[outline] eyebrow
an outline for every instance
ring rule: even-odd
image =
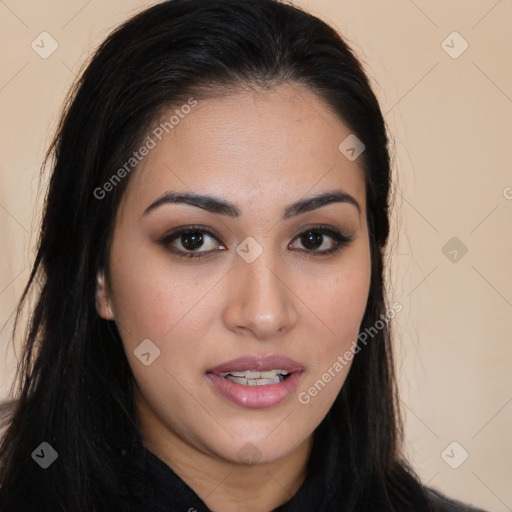
[[[211,196],[192,193],[179,193],[167,191],[148,206],[144,211],[142,215],[143,216],[165,204],[186,204],[194,206],[216,214],[225,215],[231,217],[239,217],[241,214],[241,209],[235,204],[220,198]],[[282,219],[285,220],[290,218],[325,206],[334,203],[345,203],[350,204],[356,207],[359,213],[361,213],[361,207],[354,197],[347,193],[341,190],[333,190],[321,194],[301,199],[285,207],[283,211]]]

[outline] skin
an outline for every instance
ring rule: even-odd
[[[97,299],[100,316],[116,321],[136,383],[136,407],[145,446],[173,469],[201,498],[213,512],[267,512],[288,501],[303,483],[314,431],[330,409],[351,367],[348,363],[306,406],[298,401],[298,393],[306,392],[351,346],[358,334],[368,297],[371,271],[370,250],[366,219],[365,183],[361,160],[349,161],[337,147],[352,132],[317,95],[302,86],[286,84],[265,91],[245,90],[201,101],[149,154],[132,174],[117,214],[110,257],[109,279],[98,273]],[[205,376],[207,370],[237,356],[283,354],[306,366],[297,390],[274,407],[253,410],[231,403],[217,393]],[[188,204],[164,204],[143,216],[144,209],[168,190],[212,195],[236,203],[242,214],[237,218],[216,214]],[[188,258],[175,255],[159,241],[174,229],[199,223],[218,232],[219,240],[206,235],[200,251],[213,251],[205,258]],[[318,222],[355,238],[349,245],[328,256],[317,255],[299,235]],[[282,221],[283,208],[296,200],[336,189],[349,193],[359,203],[361,212],[352,204],[336,202]],[[147,337],[160,349],[160,355],[147,367],[133,354],[137,346]],[[252,263],[247,263],[234,249],[250,235],[264,250]],[[261,458],[253,464],[241,462],[238,452],[250,442]],[[333,247],[336,241],[324,234],[317,252]],[[167,244],[186,252],[182,237]]]

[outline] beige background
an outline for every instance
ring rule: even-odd
[[[297,3],[335,25],[363,58],[395,141],[396,200],[390,302],[400,301],[405,309],[396,317],[397,345],[403,405],[406,413],[407,453],[423,480],[453,496],[497,512],[512,510],[512,387],[511,383],[512,271],[512,174],[511,170],[512,98],[512,0],[393,0],[305,0]],[[1,147],[0,170],[0,327],[0,396],[7,396],[13,375],[14,353],[9,337],[16,300],[27,277],[37,234],[39,168],[66,91],[86,57],[114,26],[149,4],[140,0],[78,1],[0,0],[0,37],[3,61],[0,70]],[[44,60],[30,46],[46,30],[59,44],[55,52]],[[454,466],[466,451],[470,456],[455,470],[440,456],[453,440],[459,444],[444,456]],[[442,249],[452,237],[457,237],[456,246]],[[467,50],[454,59],[467,41]],[[468,249],[462,256],[461,243]]]

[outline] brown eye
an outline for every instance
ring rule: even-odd
[[[301,241],[304,246],[308,249],[317,249],[321,246],[323,242],[324,234],[312,231],[310,231],[301,235]]]
[[[299,242],[292,242],[292,248],[314,255],[322,256],[331,254],[350,244],[354,239],[354,235],[345,235],[333,228],[323,225],[311,228],[299,234],[296,238]]]
[[[188,250],[195,250],[201,247],[203,243],[203,237],[201,232],[187,232],[180,235],[181,239],[181,243],[184,248]]]
[[[185,257],[198,257],[207,256],[214,253],[219,250],[226,250],[226,247],[219,242],[219,237],[213,231],[201,226],[189,226],[180,229],[164,237],[160,242],[164,247],[174,254]]]

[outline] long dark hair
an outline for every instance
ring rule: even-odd
[[[33,503],[40,503],[42,511],[99,511],[99,503],[129,494],[124,476],[122,453],[130,449],[139,434],[132,396],[133,377],[115,323],[99,318],[95,305],[96,274],[101,270],[107,271],[110,244],[116,211],[129,177],[117,183],[111,192],[100,199],[93,192],[111,178],[139,145],[162,110],[187,101],[191,96],[200,99],[246,87],[270,87],[286,83],[301,84],[319,95],[364,143],[366,149],[361,156],[366,182],[367,219],[371,253],[371,286],[361,331],[374,326],[388,310],[383,283],[383,257],[389,233],[390,184],[390,160],[386,127],[379,105],[363,70],[352,50],[330,26],[296,7],[274,0],[170,0],[143,11],[115,30],[97,50],[73,88],[45,163],[52,162],[52,171],[34,265],[17,310],[15,326],[31,292],[37,292],[37,300],[31,314],[17,376],[16,398],[0,448],[0,511],[29,510]],[[357,510],[427,510],[423,487],[401,456],[402,429],[398,407],[388,322],[362,347],[329,414],[340,430],[344,470],[339,476],[341,485],[349,485],[357,497]],[[42,471],[30,455],[44,441],[58,452],[59,462]]]

